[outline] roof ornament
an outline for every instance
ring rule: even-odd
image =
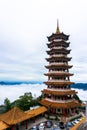
[[[59,24],[59,20],[57,18],[57,23],[56,34],[59,34],[60,33]]]

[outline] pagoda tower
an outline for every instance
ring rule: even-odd
[[[80,103],[76,100],[75,100],[73,96],[77,93],[75,90],[71,90],[71,84],[75,84],[74,83],[70,81],[70,76],[74,75],[70,73],[69,74],[69,69],[72,68],[72,65],[69,65],[68,63],[71,59],[72,58],[67,55],[71,53],[69,52],[72,50],[68,49],[70,42],[68,42],[69,38],[69,35],[65,35],[62,31],[62,34],[59,29],[58,20],[57,22],[57,27],[56,32],[51,35],[52,36],[46,37],[48,38],[48,42],[47,47],[48,45],[48,50],[46,51],[49,57],[47,58],[46,59],[49,64],[46,66],[45,66],[48,70],[49,71],[45,74],[48,78],[48,81],[44,82],[47,86],[47,88],[43,90],[42,91],[43,96],[44,94],[44,98],[39,102],[43,105],[47,107],[50,113],[51,114],[49,115],[54,114],[52,115],[59,114],[63,117],[66,117],[71,116],[76,114],[76,111],[80,105]]]

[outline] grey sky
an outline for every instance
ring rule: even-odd
[[[44,60],[47,56],[45,50],[46,52],[47,48],[46,43],[48,42],[46,37],[50,35],[54,32],[56,31],[56,27],[57,17],[59,20],[60,31],[70,35],[70,37],[69,41],[71,42],[70,47],[70,49],[72,49],[70,56],[72,56],[72,60],[69,64],[73,64],[73,68],[69,71],[74,73],[75,74],[71,79],[72,81],[79,82],[86,82],[87,78],[87,1],[85,0],[1,0],[0,3],[0,80],[26,80],[30,81],[32,80],[39,81],[43,81],[47,79],[43,74],[47,71],[44,66],[44,65],[49,64]]]

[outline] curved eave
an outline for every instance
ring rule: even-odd
[[[43,98],[40,102],[40,104],[41,104],[47,107],[54,108],[72,108],[81,106],[82,105],[75,100],[70,102],[62,103],[52,102],[48,100],[44,99]]]
[[[48,61],[50,61],[58,59],[62,59],[63,61],[63,59],[67,61],[69,61],[73,58],[69,57],[59,56],[53,56],[49,58],[44,58]]]
[[[62,45],[65,47],[69,47],[70,42],[66,42],[62,40],[60,41],[53,41],[49,43],[47,43],[48,48],[54,47],[55,44],[55,46]]]
[[[72,65],[60,64],[55,64],[54,65],[50,65],[44,66],[48,69],[53,68],[72,68],[74,66]]]
[[[60,39],[58,38],[60,37],[65,40],[67,41],[69,37],[69,35],[67,35],[62,32],[63,33],[52,33],[52,35],[47,37],[48,39],[48,41],[50,41],[56,38],[56,39]]]
[[[74,82],[66,81],[46,81],[48,82],[43,82],[47,85],[69,85],[74,84]]]
[[[61,73],[57,72],[51,73],[52,72],[44,74],[46,76],[73,76],[73,74],[69,73],[63,73],[59,72]]]
[[[45,51],[48,53],[46,54],[52,55],[50,54],[55,54],[57,52],[66,53],[64,54],[69,54],[71,50],[61,49],[53,49]]]
[[[46,89],[42,90],[42,93],[46,94],[57,95],[62,95],[60,96],[67,95],[73,95],[77,93],[75,90],[72,90],[68,91],[70,90],[66,91],[59,91],[55,90],[55,92],[52,88],[52,90],[51,90]]]

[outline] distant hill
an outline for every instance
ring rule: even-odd
[[[0,85],[14,85],[27,84],[42,84],[44,82],[36,81],[2,81],[1,80]],[[73,84],[72,83],[71,88],[75,88],[80,89],[87,90],[87,83],[75,83],[77,84]]]
[[[77,84],[72,84],[71,87],[74,88],[80,89],[87,90],[87,83],[75,83]]]
[[[34,81],[0,81],[0,85],[14,85],[27,84],[42,84],[42,82]]]

